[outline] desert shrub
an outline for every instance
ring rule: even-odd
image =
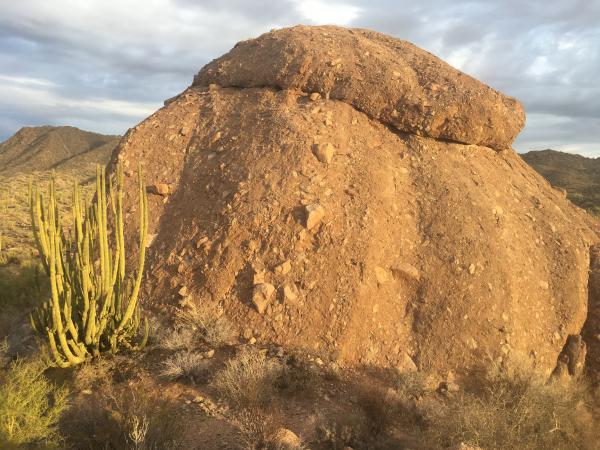
[[[423,396],[427,391],[427,376],[422,372],[413,371],[409,372],[404,372],[397,375],[396,384],[396,388],[399,394],[409,399],[417,399]]]
[[[241,408],[235,415],[232,422],[237,426],[238,430],[237,440],[240,449],[249,450],[265,449],[269,448],[270,439],[276,431],[281,425],[281,420],[278,413],[271,412],[267,412],[255,407]]]
[[[195,377],[203,375],[206,370],[207,362],[202,355],[203,354],[185,351],[184,352],[180,352],[166,359],[163,363],[161,374],[165,379],[174,380],[184,377]]]
[[[107,358],[98,358],[79,365],[74,372],[73,377],[73,385],[78,390],[89,390],[93,388],[107,387],[110,385],[113,378],[114,366],[114,360]]]
[[[252,347],[243,347],[235,357],[226,362],[225,367],[214,376],[212,384],[223,397],[236,406],[257,405],[265,404],[274,396],[276,379],[280,376],[282,368],[279,361],[267,358],[265,354]]]
[[[66,442],[75,447],[83,449],[132,450],[160,450],[164,449],[175,450],[183,447],[181,439],[183,432],[183,421],[178,419],[181,415],[181,406],[173,401],[155,396],[141,387],[128,388],[123,391],[110,391],[105,395],[98,394],[86,397],[63,421],[63,428]]]
[[[218,347],[226,344],[230,342],[234,335],[233,328],[229,322],[216,308],[205,305],[197,306],[193,304],[176,312],[176,319],[178,328],[189,329],[193,330],[197,339],[212,347]]]
[[[342,450],[348,447],[357,448],[366,448],[366,441],[371,438],[367,422],[362,414],[347,413],[340,416],[337,420],[328,422],[319,426],[317,430],[318,441],[327,449],[336,450]]]
[[[387,394],[384,388],[374,385],[367,385],[360,388],[358,394],[358,404],[365,416],[366,420],[366,425],[372,435],[378,435],[386,431],[392,424],[399,408]]]
[[[184,350],[191,352],[201,347],[206,347],[213,348],[222,346],[229,343],[232,339],[234,335],[233,328],[226,318],[219,314],[216,309],[204,305],[200,306],[190,305],[184,309],[181,309],[176,312],[176,320],[173,328],[169,330],[161,330],[156,340],[159,347],[172,351],[179,351]]]
[[[484,379],[482,388],[474,392],[464,392],[456,394],[443,401],[430,403],[423,411],[426,425],[426,433],[433,445],[441,447],[456,445],[463,442],[489,449],[528,449],[549,448],[556,449],[589,448],[596,443],[591,434],[590,419],[584,405],[585,389],[580,383],[574,382],[569,385],[548,384],[533,374],[522,372],[511,373],[495,371]]]
[[[158,343],[161,348],[172,351],[177,351],[181,350],[192,351],[199,345],[199,342],[196,333],[193,329],[179,327],[163,333],[161,337],[158,339]]]
[[[67,397],[68,393],[66,389],[50,383],[44,376],[45,365],[39,361],[27,361],[17,360],[12,363],[7,371],[3,375],[0,385],[0,443],[5,447],[28,444],[43,444],[50,446],[58,444],[61,439],[56,427],[59,419],[68,406]]]
[[[316,395],[318,386],[321,384],[321,374],[305,360],[292,355],[281,365],[281,369],[278,376],[275,381],[275,385],[282,393],[290,395],[298,395],[305,399],[314,397]]]

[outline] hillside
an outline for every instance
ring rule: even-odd
[[[0,145],[0,232],[4,258],[14,256],[20,259],[27,256],[33,250],[29,225],[28,200],[28,187],[31,180],[45,189],[48,184],[51,171],[55,171],[57,188],[59,196],[65,205],[69,202],[71,186],[76,181],[85,183],[94,176],[96,164],[106,164],[120,137],[103,135],[67,126],[58,127],[43,126],[39,127],[24,127]]]
[[[578,155],[548,149],[540,151],[531,151],[521,155],[523,159],[548,180],[552,185],[566,189],[568,198],[577,205],[588,210],[594,214],[600,215],[600,158],[588,158]]]
[[[119,140],[119,136],[109,136],[81,130],[74,127],[64,126],[58,127],[42,126],[40,127],[25,127],[21,129],[10,138],[0,144],[0,175],[7,175],[22,173],[30,173],[34,171],[45,171],[53,169],[64,172],[74,172],[94,165],[99,162],[106,163],[113,149]]]

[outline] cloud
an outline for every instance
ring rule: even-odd
[[[104,132],[122,133],[190,84],[192,77],[204,64],[228,50],[238,41],[256,36],[270,29],[302,23],[331,23],[375,29],[411,41],[497,89],[521,99],[528,113],[528,124],[514,146],[520,150],[551,147],[600,156],[600,83],[596,80],[600,69],[600,0],[490,0],[485,2],[470,0],[422,0],[418,2],[393,0],[254,0],[225,0],[218,2],[202,0],[21,0],[3,4],[0,20],[0,139],[12,134],[23,124],[70,124]]]
[[[348,25],[358,18],[362,8],[351,5],[340,3],[335,3],[318,0],[301,0],[296,3],[296,8],[303,18],[307,20],[312,24],[330,24],[334,23],[340,25]]]

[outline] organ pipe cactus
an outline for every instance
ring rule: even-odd
[[[56,197],[54,179],[51,179],[47,202],[34,186],[30,187],[30,210],[33,233],[42,264],[49,277],[51,290],[50,298],[31,314],[31,324],[36,331],[47,335],[51,354],[57,366],[62,367],[73,366],[107,351],[114,353],[123,347],[134,350],[145,346],[148,333],[148,322],[143,318],[143,331],[139,330],[141,321],[138,298],[144,266],[147,229],[147,203],[146,192],[141,172],[138,167],[139,207],[139,259],[136,273],[126,274],[126,265],[123,218],[123,170],[118,164],[114,176],[107,181],[104,168],[97,166],[96,193],[92,202],[86,209],[82,203],[80,186],[75,183],[72,202],[72,227],[70,231],[63,227]]]

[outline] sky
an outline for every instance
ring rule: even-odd
[[[440,57],[459,69],[522,101],[527,111],[527,125],[513,146],[519,151],[550,148],[592,156],[600,156],[600,0],[254,0],[0,0],[0,142],[23,126],[42,125],[68,125],[108,134],[122,134],[160,107],[164,101],[185,89],[202,66],[232,48],[237,41],[255,37],[272,29],[299,24],[331,24],[372,29],[410,41]]]

